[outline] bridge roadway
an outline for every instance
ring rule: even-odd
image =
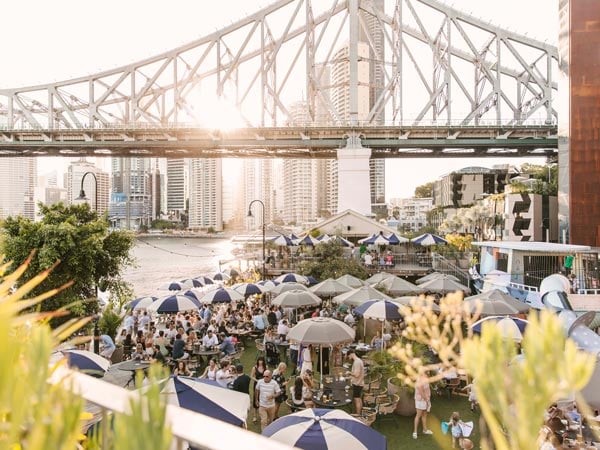
[[[0,156],[75,156],[168,157],[225,158],[232,157],[265,158],[336,158],[336,151],[346,146],[348,136],[360,136],[362,146],[372,150],[372,158],[490,157],[507,156],[521,157],[534,156],[553,156],[558,150],[557,125],[488,125],[466,126],[457,125],[399,126],[319,126],[246,128],[226,130],[207,129],[190,126],[158,126],[151,124],[137,123],[130,125],[77,129],[0,129]]]

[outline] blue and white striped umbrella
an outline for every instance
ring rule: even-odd
[[[310,235],[306,235],[298,240],[297,243],[299,245],[304,245],[315,246],[321,243],[320,242],[320,241]]]
[[[187,288],[182,282],[178,281],[171,281],[163,284],[159,287],[159,290],[180,291]]]
[[[296,245],[295,241],[293,240],[289,237],[284,235],[281,235],[274,238],[268,240],[273,244],[279,246],[292,246]]]
[[[197,288],[203,287],[206,283],[204,283],[200,280],[195,278],[187,278],[189,279],[184,279],[180,281],[184,287],[184,289],[188,289]]]
[[[227,274],[223,272],[218,272],[212,277],[213,281],[222,281],[220,282],[228,281],[231,277]]]
[[[213,280],[209,277],[202,275],[203,276],[194,277],[194,279],[201,282],[203,286],[206,285],[210,285],[215,284]]]
[[[307,409],[281,417],[262,430],[262,434],[284,444],[306,450],[326,450],[341,449],[364,450],[387,450],[387,441],[385,436],[343,411],[334,409]]]
[[[174,313],[182,311],[197,310],[201,305],[199,301],[190,297],[179,294],[162,297],[153,303],[146,309],[150,312],[163,313]]]
[[[263,280],[256,283],[259,285],[263,287],[266,292],[270,292],[276,287],[282,283],[272,280]]]
[[[393,320],[399,320],[402,316],[399,311],[399,306],[398,304],[388,300],[372,300],[361,304],[354,309],[355,313],[366,318],[382,320],[386,321]]]
[[[274,280],[280,283],[289,283],[293,282],[303,284],[305,285],[308,284],[308,279],[304,276],[299,274],[293,273],[289,273],[281,275]]]
[[[146,296],[144,297],[140,297],[133,300],[127,304],[126,308],[129,309],[136,310],[145,309],[152,303],[158,299],[158,297],[150,296]]]
[[[250,406],[250,398],[248,394],[242,393],[220,386],[216,381],[178,376],[172,376],[167,382],[161,393],[167,396],[167,403],[179,406],[214,418],[238,426],[246,425],[247,414]]]
[[[63,350],[61,353],[67,358],[67,362],[69,367],[78,369],[82,372],[95,377],[100,378],[104,376],[108,370],[111,364],[109,360],[99,355],[89,351],[83,350]]]
[[[199,289],[191,289],[183,292],[179,295],[183,295],[195,300],[200,303],[200,299],[204,294],[204,292]]]
[[[402,236],[397,235],[394,233],[392,233],[386,237],[391,245],[397,245],[397,244],[409,242],[409,239],[406,238]]]
[[[268,290],[259,284],[249,283],[243,283],[233,287],[233,289],[241,294],[245,297],[257,294],[262,294]]]
[[[490,321],[498,323],[502,321],[506,322],[507,321],[513,322],[521,333],[525,331],[528,321],[520,318],[507,316],[498,315],[496,316],[488,316],[477,321],[471,327],[474,332],[480,334],[482,329],[483,323],[490,322]]]
[[[412,243],[423,246],[429,246],[437,244],[447,244],[448,241],[441,237],[430,233],[426,233],[411,239]]]
[[[362,244],[371,245],[386,245],[390,244],[390,243],[389,239],[384,236],[383,233],[377,233],[363,239],[360,239],[358,242]]]
[[[244,296],[232,288],[228,288],[222,287],[205,293],[200,299],[201,302],[205,304],[214,303],[228,303],[237,301],[244,300]]]

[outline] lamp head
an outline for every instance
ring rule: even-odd
[[[89,199],[87,199],[85,191],[82,189],[81,188],[79,196],[74,200],[81,200],[86,201]]]
[[[249,208],[248,210],[247,217],[253,217],[253,215],[251,209]]]

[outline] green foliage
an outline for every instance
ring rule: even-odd
[[[428,182],[415,188],[414,195],[415,198],[429,198],[433,196],[433,190],[434,182]]]
[[[157,219],[151,222],[151,229],[162,230],[168,230],[177,228],[177,224],[171,221],[166,220],[162,219]]]
[[[98,322],[99,329],[101,334],[105,334],[110,336],[114,340],[116,336],[118,330],[124,319],[125,318],[118,313],[113,304],[109,304],[102,312]]]
[[[318,245],[318,261],[305,261],[300,264],[299,273],[313,277],[319,280],[323,280],[329,278],[337,278],[345,274],[349,274],[362,279],[366,279],[368,275],[364,267],[360,264],[358,260],[351,258],[346,258],[343,256],[344,248],[336,242],[332,241]]]
[[[3,224],[4,237],[2,251],[9,260],[13,261],[13,268],[22,263],[32,250],[36,251],[21,281],[25,282],[41,272],[60,262],[48,277],[31,291],[32,296],[59,287],[72,280],[72,286],[62,291],[41,305],[42,311],[55,311],[67,307],[74,316],[87,316],[97,311],[96,287],[123,292],[126,287],[121,277],[121,272],[125,267],[133,262],[130,256],[130,250],[134,242],[134,236],[125,230],[109,231],[107,220],[91,210],[88,204],[66,206],[61,203],[48,206],[40,204],[41,220],[36,222],[20,217],[8,217]]]
[[[451,246],[455,247],[459,252],[463,252],[467,251],[471,249],[471,244],[473,240],[473,236],[469,234],[468,235],[452,234],[445,234],[445,238]]]

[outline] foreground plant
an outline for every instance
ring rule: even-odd
[[[439,380],[444,374],[451,370],[465,369],[476,382],[474,386],[485,423],[497,450],[530,450],[536,448],[536,441],[543,422],[545,409],[555,401],[571,397],[586,386],[594,370],[595,356],[577,349],[575,343],[566,337],[561,322],[555,314],[549,311],[530,314],[529,321],[521,344],[523,353],[517,356],[517,349],[514,341],[503,338],[501,331],[493,322],[483,324],[481,336],[472,335],[470,326],[477,317],[469,314],[464,305],[460,294],[455,294],[441,300],[439,316],[431,311],[432,299],[414,301],[410,308],[402,308],[407,326],[403,333],[405,337],[430,345],[440,358],[439,367],[425,364],[421,358],[415,357],[407,346],[397,345],[389,351],[405,363],[405,373],[398,375],[406,382],[413,385],[419,373],[432,373],[431,381]],[[484,439],[481,448],[491,448]]]

